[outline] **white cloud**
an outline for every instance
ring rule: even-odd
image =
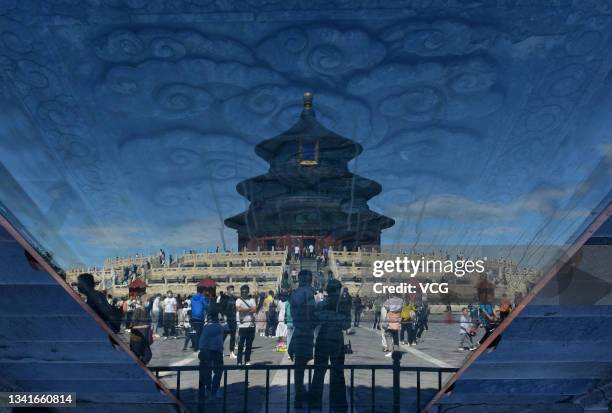
[[[97,225],[87,225],[87,226],[67,228],[66,233],[71,235],[74,239],[85,243],[93,247],[104,248],[137,248],[143,246],[143,234],[146,229],[135,225],[130,226],[122,225],[107,225],[103,226]]]
[[[418,200],[404,205],[397,205],[391,210],[391,215],[397,217],[408,216],[426,219],[445,219],[468,223],[496,223],[513,221],[527,214],[535,213],[545,217],[560,219],[580,218],[588,216],[589,211],[584,209],[564,209],[562,204],[564,199],[568,198],[572,193],[568,190],[553,188],[544,188],[535,190],[509,203],[486,202],[470,199],[464,196],[451,194],[435,195],[430,198]]]
[[[142,226],[135,225],[129,226],[121,225],[93,226],[79,227],[68,230],[75,238],[93,248],[108,249],[119,249],[135,252],[143,248],[149,249],[158,246],[171,250],[194,249],[201,249],[221,244],[220,230],[223,226],[218,219],[212,218],[184,221],[173,224]],[[227,243],[230,247],[235,245],[234,231],[227,228],[223,228]]]
[[[494,236],[507,234],[514,233],[518,230],[515,228],[507,226],[495,226],[493,227],[489,227],[484,229],[481,233],[483,235],[492,235]]]
[[[418,216],[422,215],[423,218],[436,218],[445,219],[450,218],[465,221],[470,221],[474,219],[487,220],[494,219],[504,213],[504,208],[496,204],[479,202],[471,200],[465,197],[456,195],[438,195],[425,200],[417,200],[403,207],[398,204],[394,211],[406,216]]]

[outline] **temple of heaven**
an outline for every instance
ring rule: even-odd
[[[238,248],[269,250],[308,246],[312,243],[319,252],[324,247],[353,250],[359,247],[380,247],[381,231],[394,225],[394,220],[370,210],[367,201],[381,192],[381,185],[376,182],[349,172],[348,162],[362,152],[362,146],[327,129],[317,122],[312,105],[312,94],[304,93],[304,109],[297,123],[286,131],[275,137],[263,141],[256,146],[256,154],[268,162],[270,166],[268,173],[241,181],[237,186],[237,191],[251,202],[248,210],[225,220],[226,226],[238,230]]]

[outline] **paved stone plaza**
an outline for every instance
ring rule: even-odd
[[[432,314],[430,318],[429,330],[424,332],[422,339],[415,347],[401,345],[402,357],[401,366],[440,367],[460,367],[469,352],[458,351],[459,333],[458,316],[455,312],[452,323],[445,314]],[[386,357],[382,350],[380,331],[372,330],[372,314],[366,312],[362,318],[361,326],[355,329],[355,334],[349,336],[355,354],[346,356],[346,364],[392,364],[391,358]],[[149,366],[185,366],[198,364],[197,354],[191,350],[181,351],[185,340],[180,337],[176,339],[158,340],[153,345],[154,356]],[[252,365],[287,365],[292,364],[286,353],[274,352],[276,339],[256,336],[253,346]],[[372,370],[354,370],[354,412],[372,412]],[[390,412],[392,407],[392,370],[376,370],[375,412]],[[270,371],[269,411],[285,411],[287,392],[287,373],[283,371]],[[249,371],[248,412],[265,412],[265,371]],[[244,371],[230,371],[227,380],[227,412],[241,412],[244,399]],[[416,373],[401,372],[401,400],[402,412],[416,412]],[[181,399],[191,406],[195,407],[197,383],[197,372],[182,372],[181,377]],[[432,397],[438,385],[437,373],[422,373],[421,377],[422,397],[422,406]],[[176,389],[176,373],[161,373],[160,376],[169,388]],[[206,411],[222,411],[223,399],[223,387],[221,388],[219,401],[207,405]],[[329,374],[327,374],[323,411],[328,411],[327,405]],[[346,369],[347,398],[350,404],[350,371]],[[225,365],[234,365],[236,361],[228,357],[228,343],[226,339]],[[448,378],[450,374],[444,374],[443,381]],[[293,385],[291,391],[293,396]]]

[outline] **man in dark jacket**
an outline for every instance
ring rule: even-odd
[[[83,273],[78,276],[77,285],[78,290],[81,294],[85,295],[87,299],[87,303],[92,309],[115,333],[119,333],[121,325],[121,313],[117,308],[110,305],[105,296],[101,291],[95,290],[95,281],[93,275],[89,273]]]
[[[428,318],[430,314],[430,310],[427,302],[422,302],[417,311],[417,318],[418,322],[417,331],[417,338],[420,339],[424,330],[428,330]]]
[[[354,327],[359,327],[361,316],[363,309],[363,304],[361,299],[357,293],[354,299],[353,298],[354,316]]]
[[[219,299],[219,303],[220,309],[225,318],[227,325],[226,336],[229,335],[229,346],[230,358],[236,359],[236,356],[234,352],[235,346],[237,326],[236,317],[236,300],[234,286],[232,285],[227,287],[227,294],[223,294]]]
[[[344,330],[346,326],[350,326],[350,305],[348,311],[342,308],[342,301],[347,299],[341,296],[341,283],[337,280],[329,280],[326,290],[329,295],[316,306],[315,314],[320,326],[315,345],[314,362],[315,369],[310,390],[310,408],[315,409],[320,409],[322,405],[322,400],[324,380],[328,365],[330,362],[330,407],[333,412],[346,412],[348,408],[344,375],[344,362],[345,358],[344,347]]]
[[[348,288],[343,288],[340,296],[339,311],[347,316],[343,328],[344,330],[348,330],[348,333],[352,333],[353,331],[351,328],[351,311],[353,304],[353,299],[348,290]]]
[[[311,285],[313,276],[310,270],[301,270],[298,275],[299,286],[292,294],[289,301],[294,329],[290,344],[288,351],[295,363],[294,379],[295,385],[295,395],[294,404],[295,408],[301,408],[307,399],[304,384],[304,374],[308,361],[312,359],[313,353],[314,327],[315,329],[314,316],[315,301],[314,296],[315,292]]]

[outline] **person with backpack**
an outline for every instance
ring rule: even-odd
[[[197,287],[197,292],[192,295],[191,300],[191,318],[190,322],[192,327],[195,331],[195,335],[193,343],[193,350],[196,351],[198,347],[197,347],[205,320],[205,316],[208,308],[209,302],[208,298],[203,294],[205,289],[202,285]]]
[[[496,317],[491,304],[486,300],[481,303],[479,308],[480,312],[480,322],[485,331],[485,333],[481,339],[479,340],[479,344],[481,344],[491,335],[498,324],[498,321]]]
[[[240,290],[240,297],[236,301],[236,306],[238,322],[238,333],[239,339],[238,344],[237,365],[243,365],[243,359],[246,366],[250,365],[250,361],[252,349],[252,345],[255,334],[255,321],[254,316],[257,310],[255,300],[250,297],[250,290],[248,285],[243,285]]]
[[[401,311],[403,307],[403,299],[397,295],[395,295],[385,301],[384,305],[386,312],[385,332],[386,346],[385,345],[387,353],[385,357],[391,357],[393,350],[399,346],[399,333],[401,326]]]
[[[402,307],[401,314],[401,324],[400,335],[399,339],[401,343],[405,345],[410,343],[412,347],[412,340],[411,342],[412,335],[411,331],[415,314],[415,310],[413,305],[409,302],[405,302]]]

